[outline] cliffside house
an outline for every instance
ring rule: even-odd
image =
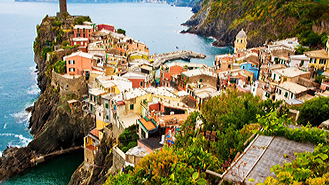
[[[293,99],[297,99],[305,94],[307,94],[308,89],[305,87],[289,81],[287,81],[282,83],[278,85],[277,86],[276,91],[275,100],[284,100]]]
[[[96,26],[97,30],[101,30],[104,29],[109,31],[114,32],[114,26],[109,24],[99,24],[97,25]]]
[[[74,38],[79,38],[79,37],[83,38],[87,38],[88,40],[92,37],[93,31],[93,27],[89,25],[75,25],[74,28]]]
[[[88,45],[89,41],[88,38],[83,38],[79,37],[77,38],[72,38],[71,41],[71,46],[76,46],[76,45],[80,46],[77,48],[83,52],[88,52]]]
[[[224,54],[226,55],[216,55],[215,58],[215,65],[214,63],[216,71],[217,72],[228,71],[233,69],[234,57],[235,56],[228,54]]]
[[[143,73],[139,73],[129,72],[125,74],[121,76],[121,77],[126,79],[132,82],[132,87],[135,88],[140,88],[138,87],[145,88],[151,86],[152,86],[153,79],[151,75]]]
[[[310,58],[309,65],[309,67],[315,69],[320,69],[318,70],[329,72],[328,70],[329,62],[329,58],[328,53],[324,50],[315,50],[317,51],[312,51],[304,52],[304,54]]]
[[[103,136],[102,132],[101,132],[96,128],[92,130],[88,133],[88,135],[84,137],[84,162],[88,164],[94,164],[94,161],[96,153],[100,144],[100,140],[101,140]]]
[[[208,68],[199,68],[201,69],[196,69],[183,72],[181,72],[181,74],[176,77],[175,81],[177,81],[178,89],[178,90],[182,90],[186,91],[187,86],[185,86],[189,83],[193,83],[202,82],[207,84],[211,86],[216,88],[217,86],[217,74],[210,69]]]
[[[83,74],[88,75],[92,67],[97,65],[97,60],[101,60],[99,58],[94,56],[87,53],[81,52],[83,51],[79,51],[77,52],[71,54],[71,55],[63,57],[63,60],[66,61],[66,68],[67,74],[72,75],[81,75]]]
[[[308,56],[304,55],[292,55],[288,58],[290,58],[289,65],[287,66],[292,67],[301,67],[307,69],[309,66],[310,58]]]
[[[290,82],[291,81],[295,81],[295,82],[299,79],[297,78],[301,78],[301,77],[309,79],[312,73],[300,70],[297,68],[286,68],[284,69],[280,69],[272,70],[271,78],[274,82],[279,83],[285,82],[286,81]]]
[[[258,63],[248,62],[244,62],[240,64],[240,66],[241,70],[245,70],[250,72],[253,73],[252,81],[254,81],[258,80],[259,68],[259,67]]]

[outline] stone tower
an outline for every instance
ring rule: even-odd
[[[241,31],[237,34],[236,39],[234,43],[234,52],[237,53],[239,51],[246,50],[247,44],[247,36],[243,29],[241,29]]]
[[[60,12],[61,16],[64,12],[67,12],[67,5],[66,0],[59,0],[59,4]]]

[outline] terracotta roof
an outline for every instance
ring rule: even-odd
[[[96,148],[92,145],[90,145],[86,147],[88,149],[94,151],[95,149]]]
[[[90,134],[91,134],[99,139],[99,130],[96,128],[94,129],[91,131],[90,130]]]
[[[139,122],[144,126],[147,131],[148,131],[152,130],[156,128],[155,124],[151,121],[149,121],[151,120],[147,121],[143,118],[138,120],[140,121]]]

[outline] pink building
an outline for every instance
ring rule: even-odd
[[[79,37],[83,38],[87,38],[89,40],[91,37],[93,33],[93,27],[88,25],[75,25],[74,28],[74,38],[79,38]]]
[[[105,24],[98,24],[97,27],[98,30],[102,30],[103,29],[113,32],[114,30],[114,26],[113,25]]]
[[[97,60],[94,56],[87,53],[85,53],[81,51],[80,51],[72,54],[63,58],[64,61],[66,61],[66,68],[67,74],[74,75],[81,75],[91,70],[91,67],[96,65],[97,64]]]
[[[132,86],[133,88],[137,88],[141,87],[143,88],[150,87],[152,84],[152,77],[149,75],[143,74],[139,74],[131,72],[129,72],[120,77],[125,78],[132,82]]]

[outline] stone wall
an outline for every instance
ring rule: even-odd
[[[112,151],[113,155],[113,166],[112,166],[114,170],[115,171],[120,170],[124,167],[125,163],[125,156],[124,154],[118,147],[114,146]]]
[[[84,76],[75,77],[71,78],[66,77],[63,75],[57,74],[56,72],[52,71],[52,76],[51,85],[53,85],[56,89],[60,89],[60,95],[72,93],[80,95],[87,94],[88,94],[88,91],[87,84],[84,79]]]

